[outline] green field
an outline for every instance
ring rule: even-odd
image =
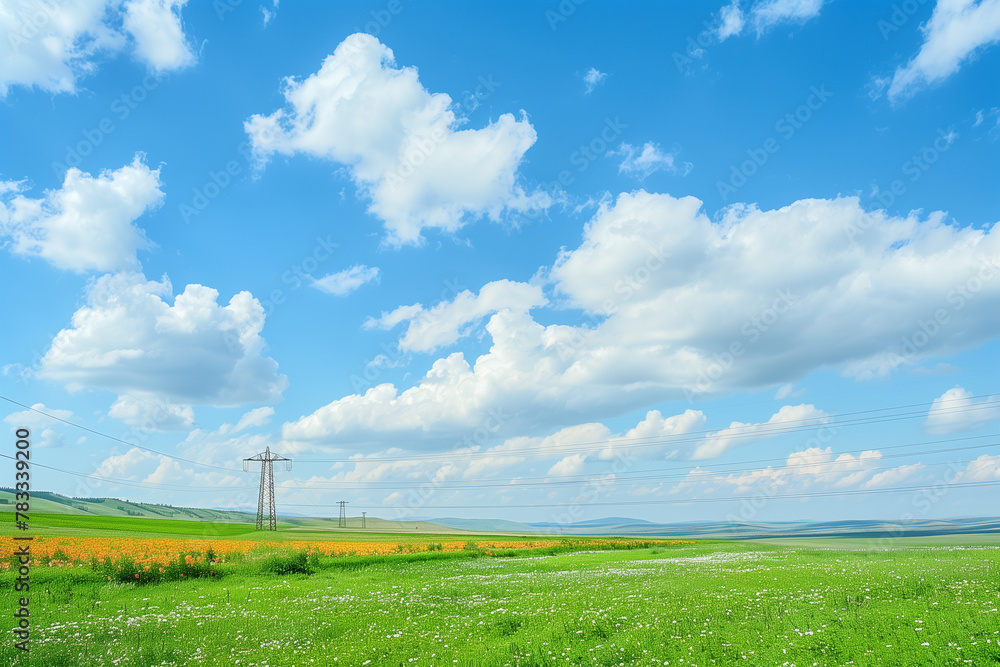
[[[242,665],[369,664],[469,664],[676,664],[939,665],[948,663],[981,665],[1000,664],[1000,618],[998,614],[997,553],[992,550],[940,550],[863,553],[715,545],[628,552],[566,554],[540,558],[493,559],[458,556],[420,562],[384,559],[369,566],[333,567],[309,575],[237,577],[145,587],[109,585],[82,571],[44,578],[44,593],[35,597],[36,637],[32,655],[38,665],[78,665],[238,664]],[[9,646],[3,647],[4,664],[24,664]]]
[[[477,549],[378,556],[314,557],[306,572],[277,574],[249,560],[220,566],[216,577],[141,585],[119,583],[88,567],[62,568],[39,566],[32,569],[32,648],[29,662],[8,635],[0,650],[0,664],[23,665],[431,665],[825,665],[1000,665],[1000,550],[993,546],[941,546],[934,537],[895,541],[893,549],[865,550],[863,540],[811,540],[806,544],[708,542],[604,552],[549,549],[500,556]],[[200,538],[220,524],[159,519],[77,517],[61,515],[66,524],[49,523],[49,532],[71,535],[117,535]],[[407,540],[409,536],[289,526],[267,537],[327,539]],[[244,524],[224,524],[212,539],[255,539]],[[11,625],[14,573],[1,574],[4,616]]]

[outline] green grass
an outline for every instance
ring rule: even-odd
[[[144,585],[110,583],[88,568],[32,570],[33,665],[366,665],[603,665],[894,665],[1000,665],[1000,550],[993,548],[929,548],[874,551],[801,548],[754,543],[701,543],[631,551],[564,553],[502,558],[487,556],[480,550],[323,559],[290,567],[267,559],[232,564],[220,577]],[[27,665],[7,637],[0,649],[0,664]],[[5,609],[10,609],[12,574],[0,575]]]

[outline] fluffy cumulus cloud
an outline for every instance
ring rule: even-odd
[[[380,275],[380,270],[376,267],[368,267],[364,265],[356,265],[348,269],[332,274],[327,275],[322,278],[312,280],[312,286],[321,291],[338,296],[346,296],[369,282],[378,282]]]
[[[961,387],[955,387],[947,391],[933,401],[924,425],[925,430],[932,434],[948,434],[974,430],[992,421],[1000,419],[1000,396],[994,395],[983,397],[976,397],[970,392]]]
[[[390,329],[402,323],[407,323],[407,329],[398,344],[403,351],[428,352],[456,341],[469,333],[472,325],[482,320],[486,315],[505,310],[523,313],[548,303],[540,285],[501,280],[485,284],[476,295],[466,289],[456,295],[452,301],[443,301],[430,308],[425,308],[420,304],[402,306],[377,318],[371,318],[364,324],[368,328]]]
[[[4,418],[4,422],[10,425],[12,435],[18,429],[27,428],[32,435],[32,445],[42,447],[60,447],[66,444],[64,435],[62,431],[60,420],[70,420],[73,416],[73,411],[49,408],[40,402],[31,406],[30,410],[15,412]]]
[[[165,71],[178,69],[194,64],[195,56],[184,33],[180,13],[182,8],[187,4],[187,0],[127,0],[122,7],[124,29],[132,36],[134,43],[135,55],[155,71]]]
[[[771,496],[805,491],[865,489],[888,486],[913,474],[923,467],[919,463],[890,468],[878,467],[883,455],[878,450],[868,450],[855,454],[849,453],[835,454],[832,447],[813,447],[790,453],[784,464],[723,474],[697,467],[689,471],[681,481],[668,489],[667,494],[703,494],[710,490],[724,490],[735,495],[756,494]]]
[[[720,41],[741,34],[748,23],[753,26],[759,36],[774,26],[786,23],[803,23],[819,15],[824,0],[758,0],[748,7],[747,12],[743,10],[741,0],[733,0],[730,4],[722,7],[719,13],[719,24],[716,30],[716,36]]]
[[[929,358],[976,346],[1000,334],[1000,243],[993,229],[962,228],[949,223],[944,215],[897,217],[864,210],[855,198],[799,201],[780,209],[763,211],[751,206],[732,207],[716,223],[707,218],[698,200],[641,192],[623,194],[600,209],[586,225],[578,248],[561,251],[546,276],[554,306],[583,311],[584,322],[575,325],[539,323],[529,312],[506,309],[495,312],[484,324],[493,346],[471,363],[458,351],[438,359],[418,382],[405,390],[388,383],[335,400],[285,427],[285,438],[315,440],[411,434],[418,439],[437,434],[448,437],[476,425],[491,408],[503,408],[511,426],[544,429],[618,415],[659,401],[785,384],[821,367],[835,369],[860,379],[885,376]],[[448,336],[408,339],[412,349],[430,349],[455,338],[455,332],[483,310],[472,298],[466,313],[449,314]],[[417,305],[380,320],[386,326],[415,318],[424,310]]]
[[[415,68],[396,66],[392,51],[370,35],[357,33],[347,38],[324,61],[320,69],[303,80],[286,78],[284,92],[286,107],[268,115],[253,115],[244,124],[261,165],[274,154],[289,155],[301,153],[346,165],[359,188],[371,200],[369,211],[385,222],[388,244],[419,244],[423,228],[456,231],[469,220],[484,216],[497,221],[505,211],[524,211],[550,203],[545,193],[528,194],[519,182],[518,169],[526,151],[536,141],[536,133],[527,118],[504,114],[482,129],[462,129],[465,120],[456,116],[449,95],[429,92],[421,85]]]
[[[259,336],[265,320],[262,305],[248,291],[234,295],[226,306],[219,306],[217,290],[192,283],[174,298],[170,280],[149,281],[139,273],[105,275],[91,284],[87,304],[73,314],[71,326],[59,332],[41,361],[38,376],[65,383],[69,389],[98,388],[124,395],[156,397],[167,403],[182,405],[204,404],[221,406],[277,400],[288,382],[278,371],[276,362],[264,355],[265,341]],[[141,412],[126,401],[117,408],[121,415]]]
[[[961,65],[980,51],[1000,41],[1000,0],[938,0],[929,21],[920,27],[925,37],[919,51],[907,64],[898,68],[892,77],[888,91],[890,101],[907,97],[923,86],[940,82],[958,71]]]
[[[96,71],[101,59],[129,49],[152,70],[163,72],[193,64],[195,57],[183,29],[180,13],[187,0],[75,0],[71,2],[54,2],[50,0],[19,0],[15,2],[0,4],[0,32],[6,36],[0,43],[0,96],[6,96],[13,85],[33,86],[52,93],[71,93],[76,91],[78,79]]]
[[[138,268],[137,251],[150,245],[143,231],[135,224],[136,220],[163,200],[159,169],[151,170],[144,162],[143,156],[137,154],[132,163],[115,170],[105,170],[95,177],[74,167],[66,171],[63,185],[57,190],[46,191],[41,199],[24,196],[24,183],[5,182],[0,189],[0,237],[14,254],[30,257],[40,257],[59,268],[78,272],[131,270]]]
[[[689,162],[677,162],[677,152],[663,152],[661,148],[653,142],[646,142],[641,149],[625,142],[615,151],[609,154],[624,157],[619,166],[619,173],[635,176],[642,180],[661,169],[676,174],[687,175],[694,166]]]

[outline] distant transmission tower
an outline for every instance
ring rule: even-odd
[[[276,514],[273,467],[273,461],[286,461],[286,471],[291,471],[292,464],[290,459],[271,453],[268,446],[265,453],[256,455],[252,457],[243,459],[243,468],[246,472],[249,468],[249,461],[262,461],[261,477],[256,525],[256,530],[264,530],[265,504],[267,509],[268,530],[276,530]]]
[[[348,504],[348,501],[337,501],[340,506],[340,511],[339,522],[338,527],[345,528],[347,527],[346,510],[346,504]]]
[[[365,520],[366,516],[366,512],[362,512],[362,529],[365,529],[366,527],[366,522]]]

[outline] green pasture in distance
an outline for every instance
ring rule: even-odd
[[[862,537],[806,537],[802,538],[784,537],[752,540],[756,543],[794,547],[822,549],[881,549],[904,548],[962,546],[1000,546],[1000,533],[971,533],[932,535],[889,537],[884,536]]]
[[[514,536],[467,533],[423,523],[423,528],[405,532],[383,532],[376,530],[336,529],[336,521],[325,520],[329,528],[322,530],[309,525],[299,526],[279,523],[277,531],[257,531],[253,524],[125,517],[30,513],[29,532],[18,531],[12,516],[0,518],[0,535],[28,534],[42,536],[111,537],[166,537],[196,539],[237,539],[263,541],[386,541],[397,542],[458,539],[462,540],[521,539],[537,541],[547,539],[545,535]],[[324,520],[311,520],[318,523]]]

